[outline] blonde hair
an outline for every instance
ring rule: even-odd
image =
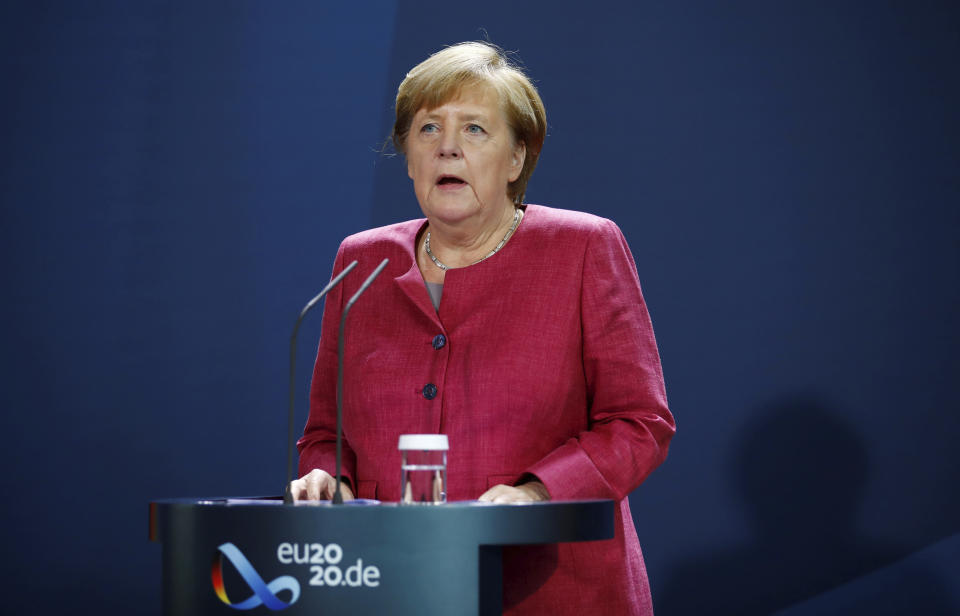
[[[405,154],[405,144],[414,115],[421,109],[431,110],[457,98],[462,88],[475,85],[489,85],[497,91],[501,107],[517,143],[522,143],[526,150],[523,168],[517,179],[508,185],[507,194],[517,204],[522,203],[527,183],[536,165],[546,134],[546,115],[542,101],[536,89],[520,68],[510,63],[502,49],[487,42],[464,42],[444,49],[432,55],[409,71],[398,89],[396,100],[396,118],[392,138],[397,150]]]

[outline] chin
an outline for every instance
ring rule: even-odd
[[[420,207],[428,218],[434,218],[445,222],[452,223],[465,219],[477,213],[480,209],[475,201],[468,202],[470,203],[456,202],[433,203],[425,207]]]

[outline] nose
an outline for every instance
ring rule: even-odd
[[[455,131],[444,131],[439,144],[437,154],[442,159],[458,159],[462,157],[462,152]]]

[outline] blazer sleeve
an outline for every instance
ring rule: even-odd
[[[299,454],[299,477],[316,468],[334,475],[336,471],[336,391],[338,354],[337,350],[339,323],[343,305],[343,282],[328,293],[325,300],[320,342],[311,383],[309,416],[302,436],[297,443]],[[355,480],[356,456],[344,438],[343,445],[341,474],[353,487],[357,485]],[[344,268],[346,247],[341,243],[335,259],[332,278],[339,274]]]
[[[620,501],[639,485],[666,457],[669,443],[675,431],[674,418],[668,409],[660,360],[650,318],[642,295],[634,258],[620,229],[611,221],[603,219],[591,233],[584,254],[580,299],[583,367],[587,390],[588,429],[571,438],[526,471],[543,481],[553,499],[611,498]]]

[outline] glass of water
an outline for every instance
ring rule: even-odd
[[[402,479],[401,504],[440,504],[446,502],[447,484],[447,452],[449,448],[447,435],[437,434],[410,434],[399,436],[399,449],[402,457],[401,468]]]

